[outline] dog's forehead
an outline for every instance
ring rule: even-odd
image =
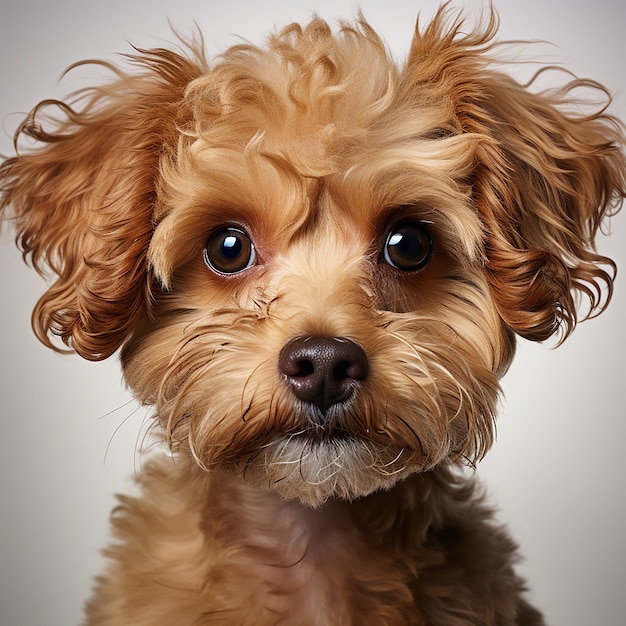
[[[325,155],[310,136],[284,144],[260,130],[243,146],[226,142],[219,146],[204,139],[197,140],[172,172],[166,173],[167,184],[163,186],[159,218],[150,249],[151,263],[165,283],[175,268],[189,261],[204,245],[211,232],[226,225],[240,225],[250,233],[256,245],[272,255],[280,255],[302,237],[312,235],[319,246],[325,237],[331,242],[340,232],[347,233],[364,252],[371,242],[382,235],[390,219],[404,207],[411,207],[409,217],[433,222],[450,240],[450,247],[471,258],[479,257],[483,234],[479,218],[471,206],[469,187],[462,182],[471,172],[471,153],[464,138],[430,139],[413,138],[395,143],[366,136],[359,142],[351,140],[344,150]],[[313,172],[305,156],[308,150],[316,151],[315,166],[319,171]]]
[[[479,218],[471,206],[468,180],[471,176],[474,147],[472,138],[462,135],[440,138],[429,137],[425,129],[433,127],[428,111],[415,111],[413,116],[397,118],[389,126],[377,125],[344,135],[331,125],[320,128],[318,133],[276,132],[260,118],[256,127],[247,124],[245,137],[227,133],[207,133],[186,145],[174,167],[162,167],[163,183],[155,216],[157,224],[150,251],[153,266],[165,283],[174,269],[193,258],[193,251],[202,248],[211,232],[226,225],[240,225],[249,231],[256,243],[278,255],[302,235],[317,232],[318,239],[333,226],[360,241],[363,249],[385,229],[386,221],[398,207],[410,205],[417,208],[414,218],[436,221],[451,239],[451,247],[471,258],[479,257],[483,234]]]

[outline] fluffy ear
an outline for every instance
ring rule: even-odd
[[[581,299],[588,299],[587,317],[601,312],[611,299],[616,267],[611,259],[595,252],[594,241],[604,219],[619,210],[626,193],[626,164],[622,150],[624,142],[622,131],[617,121],[602,113],[583,115],[565,111],[568,93],[584,85],[581,81],[573,81],[559,94],[531,94],[512,81],[494,80],[487,87],[491,100],[484,104],[489,118],[480,131],[494,139],[484,146],[474,184],[476,205],[487,227],[487,262],[488,278],[503,318],[511,328],[527,339],[543,341],[558,331],[562,341],[575,328]]]
[[[449,24],[444,9],[423,33],[417,32],[408,65],[412,88],[452,103],[459,132],[476,134],[475,173],[471,181],[475,205],[485,226],[487,276],[503,320],[522,337],[541,342],[558,330],[563,340],[575,327],[581,296],[589,298],[587,317],[604,309],[611,296],[616,264],[594,251],[594,240],[604,218],[618,210],[626,194],[626,167],[623,126],[604,111],[582,114],[573,92],[582,88],[594,90],[606,99],[606,90],[591,81],[573,80],[559,90],[537,93],[493,68],[489,57],[497,27],[497,17],[493,12],[483,30],[462,36],[460,19]]]
[[[115,79],[108,84],[79,92],[68,102],[49,100],[35,106],[15,134],[16,155],[0,165],[0,209],[14,219],[18,243],[25,256],[41,274],[52,272],[56,280],[38,302],[33,313],[33,328],[43,342],[56,349],[49,335],[58,335],[65,344],[85,358],[96,360],[106,358],[120,346],[143,309],[149,286],[145,257],[152,230],[152,215],[158,184],[159,160],[176,155],[177,127],[184,91],[188,83],[204,71],[200,55],[191,60],[170,51],[151,49],[128,58],[138,71],[129,75],[105,63],[95,63],[115,72]],[[19,150],[18,143],[22,136],[37,142],[28,150]]]

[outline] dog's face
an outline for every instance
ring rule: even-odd
[[[500,378],[513,357],[515,334],[543,341],[560,327],[565,335],[575,325],[574,293],[590,296],[591,310],[602,306],[601,285],[612,285],[611,262],[591,250],[600,219],[624,197],[624,160],[618,148],[622,132],[610,117],[600,113],[578,120],[558,112],[559,96],[534,95],[490,67],[485,55],[496,24],[464,37],[442,12],[423,33],[418,30],[407,66],[398,69],[373,31],[364,23],[333,36],[325,23],[315,19],[305,30],[293,26],[271,40],[267,51],[244,46],[231,49],[215,67],[165,51],[144,52],[137,60],[144,73],[118,79],[108,91],[88,92],[82,112],[57,125],[58,140],[30,121],[22,130],[49,144],[44,150],[7,161],[2,170],[4,202],[15,207],[22,246],[38,266],[49,264],[59,277],[35,310],[36,327],[42,339],[50,329],[86,358],[104,358],[121,345],[126,379],[141,401],[152,405],[171,446],[209,468],[220,466],[287,497],[316,505],[331,497],[359,497],[443,462],[478,459],[490,446]]]
[[[498,378],[511,355],[511,343],[485,279],[481,224],[472,206],[467,180],[473,161],[472,140],[464,137],[433,138],[432,123],[398,121],[395,126],[378,114],[379,130],[367,118],[359,123],[351,110],[339,115],[330,104],[325,115],[313,107],[306,113],[288,99],[288,82],[267,107],[251,102],[228,115],[227,137],[209,125],[205,133],[186,137],[168,186],[169,193],[158,209],[159,220],[148,251],[148,261],[167,289],[154,293],[153,317],[127,345],[123,357],[128,381],[144,401],[155,404],[171,441],[190,447],[202,465],[224,464],[286,495],[317,502],[331,494],[353,496],[373,490],[413,471],[429,468],[448,457],[474,457],[489,445]],[[355,85],[347,82],[345,97],[350,101]],[[394,105],[387,114],[399,115]]]

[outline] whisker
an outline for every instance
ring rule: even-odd
[[[115,428],[108,441],[103,457],[103,466],[106,465],[107,460],[110,449],[112,445],[113,440],[121,430],[126,423],[140,410],[141,406],[136,406],[134,410],[125,417]],[[98,419],[102,419],[109,416],[123,408],[135,402],[134,400],[130,400],[123,405],[111,411]]]
[[[135,398],[131,398],[122,404],[111,410],[103,414],[98,417],[98,421],[103,420],[109,417],[115,413],[119,411],[136,402]],[[134,412],[125,418],[128,419]]]

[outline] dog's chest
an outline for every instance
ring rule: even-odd
[[[346,502],[330,501],[317,511],[292,501],[284,501],[272,493],[250,487],[238,479],[221,476],[219,481],[213,481],[211,503],[204,522],[205,563],[209,566],[203,587],[206,591],[203,613],[210,617],[206,623],[214,624],[216,614],[229,616],[223,623],[260,626],[372,626],[382,624],[420,624],[410,587],[414,574],[409,563],[413,559],[384,543],[384,524],[377,524],[376,531],[363,521],[364,508]]]
[[[332,506],[320,511],[310,511],[298,505],[281,505],[243,519],[237,537],[232,537],[233,559],[240,569],[252,595],[262,611],[266,612],[272,624],[308,624],[312,626],[333,623],[348,623],[348,617],[353,611],[350,605],[354,597],[353,588],[354,568],[366,552],[349,519]]]

